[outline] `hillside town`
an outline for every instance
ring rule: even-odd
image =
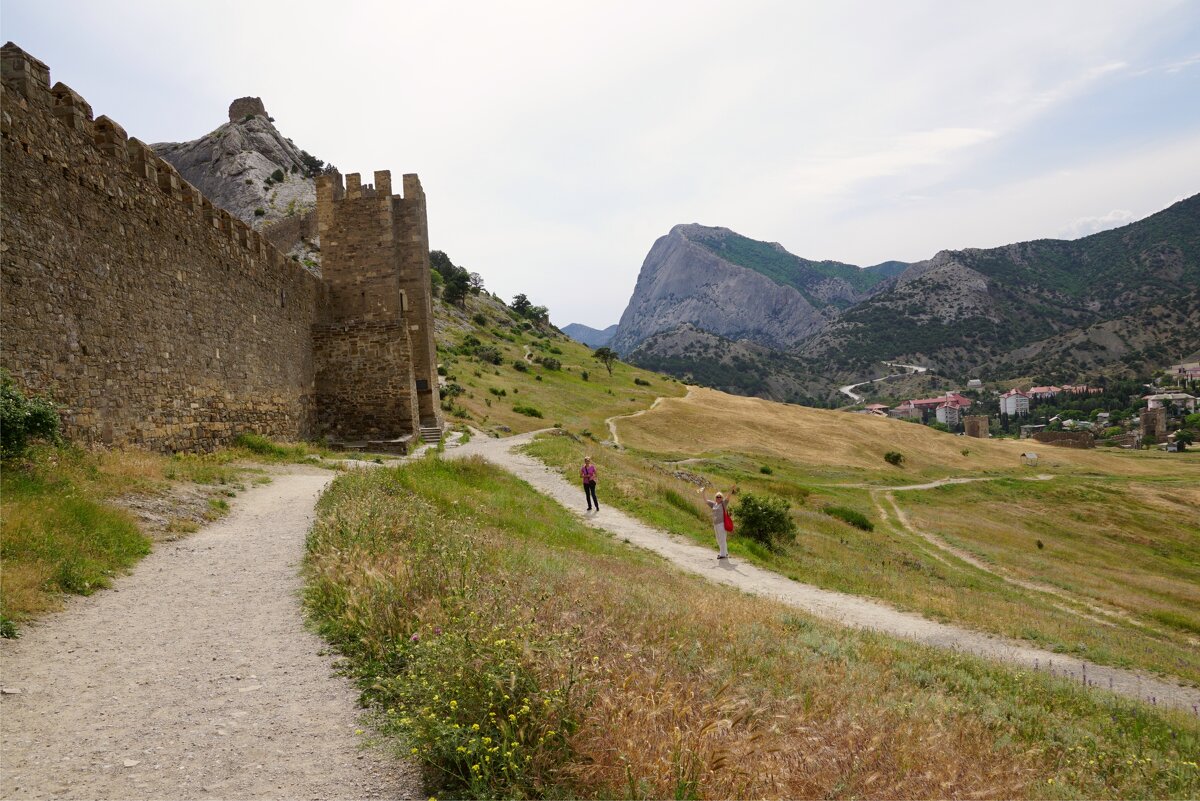
[[[948,390],[934,397],[904,399],[892,404],[877,401],[851,410],[857,413],[919,423],[944,431],[977,438],[1004,437],[1034,440],[1057,446],[1090,448],[1098,445],[1125,448],[1156,448],[1169,452],[1182,452],[1200,436],[1200,414],[1197,409],[1200,386],[1200,362],[1193,361],[1170,365],[1144,380],[1115,381],[1102,379],[1093,384],[1036,385],[1012,384],[1008,389],[986,388],[982,379],[969,379],[966,390]]]

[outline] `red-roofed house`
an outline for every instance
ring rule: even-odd
[[[942,396],[924,399],[913,399],[906,402],[921,410],[934,410],[946,402],[953,401],[962,408],[969,408],[972,404],[971,400],[957,393],[951,392],[947,392]]]
[[[1055,398],[1063,389],[1056,386],[1038,386],[1030,389],[1028,394],[1032,399],[1043,400],[1047,400]]]
[[[942,423],[952,428],[956,427],[959,423],[961,418],[961,406],[955,401],[951,400],[943,403],[936,408],[936,415],[938,422]]]
[[[1013,416],[1026,416],[1029,412],[1029,395],[1015,388],[1000,396],[1000,409],[1002,414]]]
[[[900,404],[889,411],[888,415],[894,418],[901,419],[915,419],[919,420],[923,417],[920,409],[913,405],[912,401],[905,401]]]

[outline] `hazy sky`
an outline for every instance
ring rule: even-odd
[[[223,123],[232,98],[260,95],[286,137],[345,172],[419,172],[428,196],[432,245],[475,272],[507,300],[519,291],[550,308],[553,322],[605,326],[619,319],[649,246],[677,222],[727,226],[753,238],[780,242],[796,255],[868,265],[889,259],[921,260],[944,248],[984,247],[1041,237],[1075,237],[1142,217],[1200,190],[1200,4],[1185,2],[822,3],[780,2],[353,2],[77,2],[2,0],[0,33],[49,64],[53,74],[145,142],[193,139]]]

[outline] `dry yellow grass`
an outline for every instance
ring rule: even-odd
[[[1200,454],[1174,454],[1057,448],[1030,441],[976,439],[954,436],[912,423],[792,405],[732,395],[705,388],[692,388],[687,398],[665,398],[656,408],[638,416],[618,421],[620,440],[627,446],[664,455],[693,456],[717,452],[734,452],[777,457],[801,464],[872,470],[888,469],[882,456],[893,449],[905,455],[904,470],[894,469],[899,479],[907,472],[951,472],[1022,469],[1020,454],[1031,449],[1040,455],[1036,470],[1093,471],[1129,476],[1193,476],[1200,481]]]

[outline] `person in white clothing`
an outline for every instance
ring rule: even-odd
[[[709,500],[705,488],[701,488],[701,493],[706,504],[710,507],[714,531],[719,551],[717,558],[719,560],[728,558],[727,543],[727,534],[725,526],[725,519],[728,512],[728,501],[722,492],[717,492],[714,499]],[[736,487],[731,491],[731,495],[736,492]]]

